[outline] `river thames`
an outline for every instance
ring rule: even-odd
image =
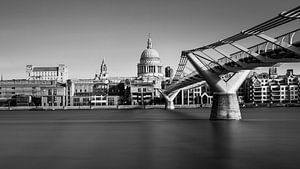
[[[209,121],[210,108],[192,109],[177,109],[172,111],[161,109],[106,110],[77,110],[55,111],[0,111],[0,169],[88,169],[92,168],[103,169],[192,169],[209,168],[236,169],[246,168],[253,169],[279,169],[300,168],[300,108],[281,107],[279,108],[246,108],[241,110],[243,119],[239,121]]]

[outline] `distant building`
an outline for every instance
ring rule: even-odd
[[[73,79],[72,80],[68,80],[67,84],[68,100],[68,106],[86,106],[90,105],[90,99],[93,94],[94,79]]]
[[[299,87],[300,83],[299,80],[299,76],[293,74],[293,70],[292,69],[288,69],[286,75],[276,75],[273,68],[270,68],[269,73],[268,75],[267,73],[255,74],[249,78],[251,79],[246,81],[248,84],[248,88],[245,89],[249,91],[250,92],[246,96],[250,98],[246,98],[244,99],[248,101],[246,102],[255,103],[298,103],[300,102],[299,97],[300,92]]]
[[[162,82],[162,89],[166,89],[167,87],[171,85],[172,82],[171,82],[174,75],[173,73],[173,69],[169,66],[168,65],[165,69],[165,77],[163,81]]]
[[[93,97],[91,99],[91,103],[92,105],[101,106],[107,106],[108,104],[108,96],[109,86],[109,82],[107,81],[94,81],[93,88]]]
[[[119,104],[119,100],[124,97],[125,94],[124,83],[120,82],[119,83],[113,82],[108,81],[110,80],[100,81],[102,80],[84,79],[71,79],[73,80],[68,80],[67,87],[68,93],[70,93],[68,105],[71,106],[106,106],[115,105]]]
[[[27,65],[26,67],[26,71],[28,79],[29,80],[54,80],[58,82],[64,83],[67,81],[68,77],[68,71],[67,67],[63,64],[61,64],[57,66],[59,67],[38,67],[31,65]]]
[[[204,83],[204,84],[196,86],[192,86],[191,88],[185,89],[181,89],[181,90],[178,94],[174,100],[174,104],[177,105],[211,105],[212,103],[212,93],[208,84],[206,83]]]
[[[51,86],[47,86],[42,88],[42,96],[41,103],[42,101],[42,106],[47,107],[53,106],[52,107],[58,106],[62,107],[66,106],[67,100],[66,90],[65,85],[62,85],[58,83],[58,84]]]
[[[0,81],[0,98],[7,101],[6,106],[66,106],[67,99],[65,89],[65,85],[58,83],[54,80],[34,80],[18,79],[13,80],[6,80]]]
[[[165,69],[165,77],[168,78],[172,78],[173,76],[173,69],[169,66],[168,65]]]
[[[269,68],[269,74],[270,78],[277,78],[278,76],[277,71],[277,67],[273,67]]]
[[[155,95],[155,91],[153,83],[145,82],[140,82],[134,81],[136,82],[131,83],[130,88],[130,94],[131,98],[130,98],[132,106],[133,105],[146,105],[153,104],[154,99]]]
[[[103,106],[118,105],[125,96],[125,87],[124,83],[126,78],[111,77],[110,79],[108,76],[108,70],[104,59],[103,58],[100,68],[100,73],[95,75],[94,79],[72,79],[68,80],[67,86],[67,90],[69,94],[69,99],[68,106]]]

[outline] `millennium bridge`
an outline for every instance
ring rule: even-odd
[[[182,51],[177,70],[170,86],[165,89],[160,91],[166,100],[166,109],[174,109],[174,99],[181,89],[194,87],[206,81],[213,91],[213,100],[210,118],[212,120],[237,120],[242,119],[236,92],[252,70],[259,67],[268,67],[277,66],[282,63],[300,62],[300,40],[295,36],[299,33],[300,6],[290,10],[282,12],[277,16],[262,23],[229,37],[207,45],[198,48]],[[273,38],[265,33],[275,28],[283,26],[292,21],[297,22],[297,28],[293,30]],[[247,40],[251,41],[251,38],[259,39],[262,42],[250,47],[249,48],[239,42]],[[192,65],[195,70],[185,76],[184,72],[188,63]],[[230,52],[232,47],[236,52]]]

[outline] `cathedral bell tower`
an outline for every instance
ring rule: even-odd
[[[95,75],[95,78],[93,79],[98,80],[103,80],[108,78],[108,73],[107,66],[105,62],[105,60],[103,57],[100,67],[100,73]]]

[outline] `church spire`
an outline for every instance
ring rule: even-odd
[[[107,66],[105,62],[105,58],[103,56],[102,62],[100,68],[100,72],[99,77],[102,78],[106,78],[108,73],[107,70],[108,72],[107,67]]]
[[[108,71],[107,66],[105,62],[105,58],[103,57],[100,65],[100,69],[97,69],[96,68],[96,72],[94,80],[102,80],[107,79],[108,75]],[[99,72],[97,71],[99,70]]]
[[[105,56],[104,58],[103,56],[101,65],[105,64]]]
[[[148,36],[147,45],[147,49],[152,49],[152,45],[151,34],[149,32]]]
[[[107,71],[107,67],[105,62],[105,58],[103,56],[102,61],[100,68],[100,73],[103,73]]]

